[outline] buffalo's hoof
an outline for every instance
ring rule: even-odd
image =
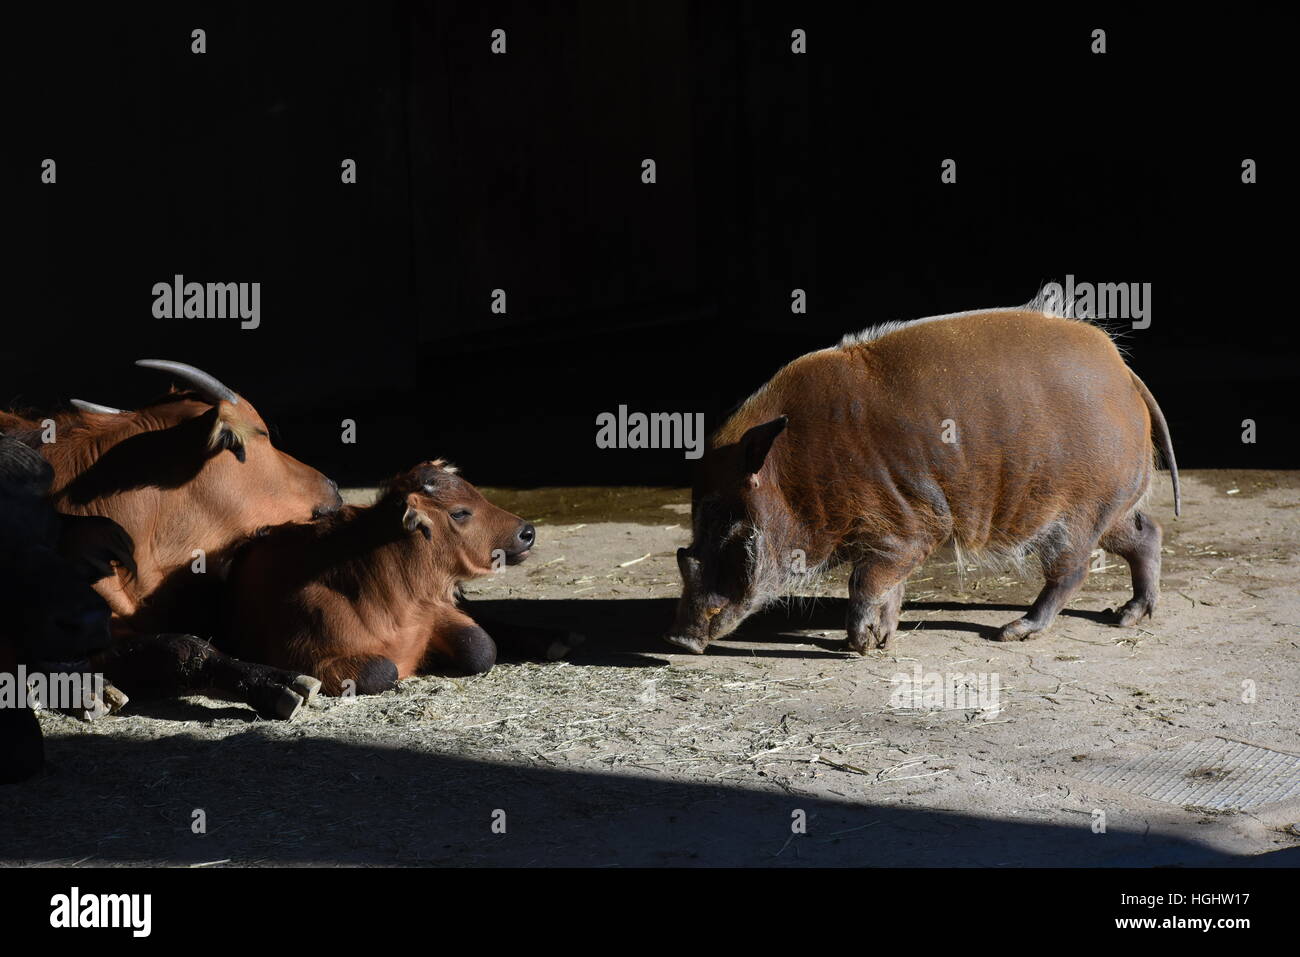
[[[116,714],[123,710],[127,703],[129,703],[129,697],[113,685],[107,682],[104,689],[103,700],[106,706],[108,714]]]
[[[676,635],[669,635],[664,637],[668,643],[695,654],[703,654],[707,646],[707,641]]]
[[[104,717],[116,714],[123,710],[130,698],[110,683],[105,683],[102,696],[97,696],[91,706],[79,710],[77,716],[88,722],[92,722]]]
[[[297,692],[303,699],[305,704],[310,705],[319,693],[322,687],[322,682],[316,678],[308,675],[299,675],[292,683],[291,688]]]
[[[318,679],[307,675],[297,675],[281,683],[267,684],[253,694],[249,700],[261,716],[268,719],[291,720],[296,717],[303,707],[311,702],[321,690],[322,684]]]
[[[285,687],[281,689],[275,696],[273,707],[274,716],[282,720],[292,720],[305,704],[305,698],[294,689]]]

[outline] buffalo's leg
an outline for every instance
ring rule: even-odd
[[[484,673],[490,670],[496,662],[497,648],[495,641],[481,626],[461,610],[457,609],[452,611],[434,626],[420,670],[443,674],[470,675]]]
[[[134,697],[143,699],[171,697],[210,689],[230,694],[251,705],[262,717],[290,719],[319,691],[321,684],[316,678],[230,657],[196,636],[180,634],[149,635],[120,639],[112,647],[90,658],[87,670],[103,673],[108,681],[127,690]]]
[[[1133,510],[1109,528],[1100,541],[1101,547],[1124,558],[1129,565],[1134,595],[1118,612],[1118,625],[1130,627],[1152,614],[1158,601],[1161,564],[1162,531],[1160,525],[1144,512]]]
[[[0,784],[16,783],[28,779],[38,773],[44,765],[44,744],[39,722],[34,712],[25,702],[14,701],[11,706],[0,706]],[[14,697],[25,696],[28,690],[19,683],[18,651],[6,643],[0,643],[0,680],[11,686]]]
[[[994,638],[999,641],[1013,641],[1024,640],[1049,627],[1059,612],[1078,590],[1086,578],[1089,570],[1089,561],[1095,544],[1091,543],[1084,549],[1070,549],[1052,558],[1044,567],[1046,584],[1025,616],[1009,623],[1001,628]]]
[[[39,722],[31,707],[0,707],[0,784],[11,784],[23,781],[37,774],[44,766],[44,744]],[[15,689],[19,692],[25,689]]]
[[[361,655],[329,659],[320,663],[314,670],[315,676],[323,682],[323,692],[330,696],[380,694],[396,687],[399,679],[399,669],[391,659],[378,655]]]
[[[877,553],[854,566],[849,582],[849,605],[846,624],[848,650],[864,655],[873,648],[888,649],[897,627],[903,601],[905,581],[929,554],[929,548],[909,546],[887,553]]]

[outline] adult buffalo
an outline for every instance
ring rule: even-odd
[[[134,696],[164,696],[211,688],[237,695],[266,716],[290,718],[316,693],[320,683],[313,678],[229,658],[190,632],[212,633],[222,564],[230,547],[263,526],[308,520],[338,509],[342,503],[336,483],[273,446],[265,423],[251,403],[204,371],[170,360],[140,360],[136,365],[167,372],[183,386],[131,412],[74,400],[74,410],[40,418],[0,412],[0,428],[40,452],[53,469],[52,502],[63,513],[112,519],[134,540],[134,569],[114,562],[93,586],[113,611],[116,640],[88,665]]]

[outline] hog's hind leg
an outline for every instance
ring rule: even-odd
[[[1123,627],[1131,627],[1152,614],[1158,601],[1161,564],[1162,529],[1160,525],[1146,513],[1135,510],[1126,515],[1109,528],[1100,541],[1101,547],[1124,558],[1129,565],[1134,593],[1133,598],[1117,611],[1117,623]]]
[[[1044,566],[1046,584],[1025,616],[1009,623],[1001,628],[994,638],[999,641],[1014,641],[1025,640],[1050,627],[1058,613],[1080,588],[1088,574],[1090,557],[1094,546],[1091,542],[1086,549],[1068,549],[1053,557]]]

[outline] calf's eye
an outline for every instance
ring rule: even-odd
[[[458,522],[464,522],[472,516],[472,512],[467,509],[461,508],[452,511],[450,514],[453,519]]]

